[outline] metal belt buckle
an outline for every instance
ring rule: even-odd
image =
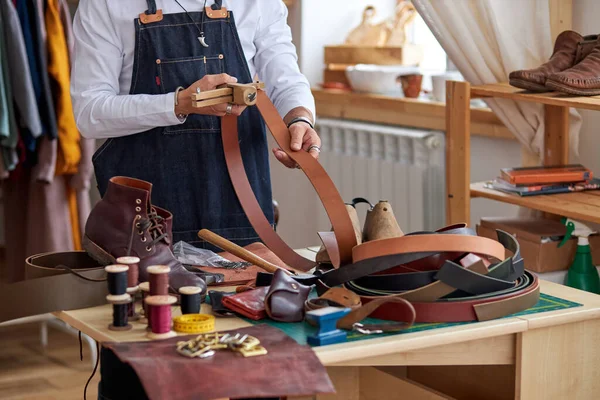
[[[370,330],[366,328],[363,324],[357,322],[352,325],[352,330],[366,335],[377,334],[383,333],[383,331],[378,329],[374,330]]]

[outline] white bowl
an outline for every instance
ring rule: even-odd
[[[351,86],[354,91],[359,92],[382,94],[396,94],[401,93],[401,87],[397,80],[398,76],[410,74],[419,73],[419,68],[410,66],[387,66],[367,64],[358,64],[358,65],[347,67],[346,71],[346,75]]]

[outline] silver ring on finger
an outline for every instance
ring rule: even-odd
[[[232,103],[228,103],[226,110],[226,115],[230,115],[231,114],[233,109],[233,105]]]
[[[201,93],[201,89],[199,85],[196,89],[196,93],[199,94]]]
[[[322,152],[321,151],[320,147],[316,145],[312,145],[308,148],[307,152],[309,152],[313,150],[314,150],[318,153]]]

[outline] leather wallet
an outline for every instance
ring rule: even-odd
[[[247,291],[222,298],[222,305],[235,312],[253,320],[258,320],[266,318],[265,301],[265,297],[270,287],[261,287],[256,289]]]
[[[302,321],[304,317],[304,305],[308,297],[311,288],[299,283],[281,270],[277,270],[273,275],[273,279],[265,298],[265,306],[267,315],[273,320],[285,322],[295,322]]]

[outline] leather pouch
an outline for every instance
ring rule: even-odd
[[[265,301],[265,297],[270,287],[261,287],[256,289],[247,291],[222,298],[222,305],[239,314],[253,320],[260,320],[266,318]]]
[[[304,317],[304,304],[308,297],[311,288],[299,283],[281,270],[275,272],[271,285],[265,298],[265,306],[267,315],[274,320],[284,322],[295,322],[302,321]]]

